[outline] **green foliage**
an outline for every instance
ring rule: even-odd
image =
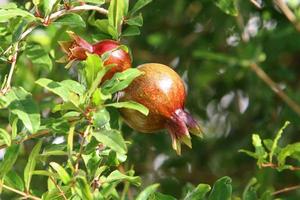
[[[173,2],[145,0],[86,0],[82,1],[34,0],[25,2],[16,1],[0,6],[0,146],[4,154],[0,164],[0,199],[59,199],[168,200],[180,199],[187,200],[221,200],[232,199],[255,200],[269,200],[279,193],[274,190],[298,181],[297,174],[290,182],[284,178],[287,170],[299,171],[300,144],[292,134],[283,134],[288,122],[270,139],[266,139],[273,128],[286,119],[291,120],[293,125],[289,130],[299,133],[299,120],[297,108],[299,84],[298,70],[299,36],[296,31],[299,26],[299,4],[295,1],[286,1],[293,23],[289,23],[285,16],[286,12],[279,13],[280,5],[276,6],[270,1],[258,6],[259,1],[223,0],[205,1],[177,0]],[[134,66],[145,61],[168,63],[182,76],[187,87],[186,106],[193,114],[201,116],[206,140],[193,142],[193,149],[186,152],[179,158],[170,152],[170,146],[164,134],[150,136],[132,133],[122,122],[117,110],[123,108],[136,110],[145,115],[149,112],[146,107],[136,102],[118,102],[118,92],[124,90],[136,78],[144,74]],[[118,47],[133,55],[133,68],[117,73],[110,79],[102,83],[103,76],[115,65],[104,65],[111,51],[101,56],[87,53],[87,60],[73,62],[65,65],[55,62],[63,56],[58,41],[67,39],[67,30],[75,32],[93,44],[103,39],[112,39],[130,45]],[[235,152],[250,143],[248,133],[259,129],[264,134],[252,134],[253,151],[240,150],[256,160],[259,168],[274,168],[279,172],[251,168],[252,160],[244,160],[244,155]],[[299,193],[292,191],[285,199],[298,199]],[[245,179],[250,181],[244,187]],[[273,83],[272,78],[281,83]],[[295,174],[289,173],[288,179]],[[231,178],[223,175],[231,174]]]

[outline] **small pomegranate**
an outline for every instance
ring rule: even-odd
[[[109,53],[107,57],[104,62],[104,66],[110,65],[114,65],[105,75],[102,80],[102,82],[111,78],[117,72],[121,72],[131,67],[131,58],[128,52],[121,48],[121,44],[119,42],[112,40],[103,40],[95,44],[91,44],[86,41],[82,38],[75,34],[74,32],[68,31],[69,36],[74,40],[70,41],[63,41],[59,42],[60,45],[63,51],[67,54],[67,58],[61,60],[67,61],[71,63],[76,60],[85,60],[87,57],[86,53],[92,53],[101,56],[106,53]]]
[[[123,91],[119,95],[120,101],[127,101],[131,100],[144,105],[149,109],[149,114],[146,116],[137,111],[130,109],[120,109],[120,112],[126,123],[135,130],[146,133],[152,133],[166,128],[171,136],[173,149],[179,154],[181,153],[181,142],[185,143],[187,146],[191,147],[191,138],[189,132],[200,137],[202,132],[198,124],[188,112],[184,110],[184,104],[186,95],[183,82],[176,72],[166,65],[154,63],[139,65],[138,69],[145,73],[138,77]]]

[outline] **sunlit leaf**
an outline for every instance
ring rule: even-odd
[[[232,188],[231,182],[232,182],[230,177],[223,177],[219,179],[215,182],[215,183],[209,196],[208,200],[231,200]]]
[[[238,11],[237,6],[235,0],[216,0],[215,3],[217,7],[218,7],[224,12],[229,15],[236,16],[238,15]]]
[[[7,93],[3,98],[6,104],[6,105],[13,114],[17,115],[19,119],[23,122],[24,126],[32,133],[34,133],[39,129],[40,123],[40,117],[39,110],[36,103],[33,101],[32,96],[29,92],[20,87],[15,87]]]
[[[155,184],[151,185],[144,189],[136,198],[136,200],[143,200],[148,199],[150,195],[152,195],[155,191],[156,193],[156,191],[160,185],[158,184]]]
[[[125,154],[127,152],[127,148],[124,140],[120,132],[116,130],[105,130],[103,131],[97,132],[93,132],[93,136],[95,137],[97,141],[102,143],[106,146],[107,146],[113,150],[121,154]]]

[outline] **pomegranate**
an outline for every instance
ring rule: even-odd
[[[200,137],[202,132],[198,124],[188,112],[184,110],[184,104],[186,95],[183,82],[177,73],[169,67],[165,65],[156,63],[148,63],[139,66],[138,69],[145,73],[138,77],[123,91],[118,94],[120,101],[127,101],[131,100],[139,103],[145,106],[149,109],[149,114],[146,116],[137,111],[131,109],[121,108],[120,112],[126,123],[135,130],[146,133],[152,133],[166,128],[172,139],[172,147],[179,155],[181,152],[181,142],[182,142],[191,148],[191,138],[189,132]]]
[[[73,61],[78,60],[84,60],[88,57],[86,53],[91,53],[96,54],[100,56],[105,55],[103,54],[108,53],[107,57],[104,62],[104,66],[110,65],[114,65],[105,75],[102,80],[102,82],[111,78],[117,72],[121,72],[131,67],[131,58],[128,52],[121,48],[121,44],[119,42],[112,40],[103,40],[97,43],[93,44],[88,43],[88,42],[74,33],[75,32],[68,31],[69,36],[74,40],[70,41],[63,41],[59,42],[60,45],[63,51],[67,54],[67,58],[63,59],[68,61],[72,63]]]

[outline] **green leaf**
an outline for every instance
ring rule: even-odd
[[[151,195],[150,196],[148,199],[149,200],[175,200],[177,199],[172,196],[168,195],[167,195],[157,192],[156,192]]]
[[[5,175],[4,182],[5,184],[9,186],[19,190],[22,191],[24,190],[24,183],[20,176],[15,172],[16,171],[11,170]]]
[[[93,123],[95,127],[99,128],[103,128],[107,126],[109,127],[110,117],[109,113],[106,109],[102,109],[94,113],[93,114]]]
[[[87,169],[89,175],[93,177],[99,167],[101,160],[102,160],[100,156],[94,151],[95,152],[91,152],[93,153],[87,155],[83,154],[82,155],[83,160]]]
[[[59,83],[62,85],[70,91],[75,93],[79,95],[79,96],[83,96],[86,90],[86,88],[81,84],[73,80],[64,80]]]
[[[102,32],[104,33],[112,36],[112,38],[118,38],[118,34],[117,30],[115,30],[113,26],[108,23],[110,22],[106,19],[104,19],[98,20],[100,19],[97,20],[92,24],[96,27]]]
[[[284,130],[290,123],[289,121],[286,121],[284,125],[280,129],[277,133],[271,148],[269,155],[269,162],[272,163],[273,156],[275,151],[276,151],[279,139],[280,139]]]
[[[195,189],[188,193],[184,199],[185,200],[204,200],[206,195],[211,189],[211,187],[207,184],[199,184]]]
[[[37,159],[37,158],[39,155],[40,150],[42,145],[42,141],[40,140],[34,147],[31,152],[29,156],[28,161],[24,170],[24,179],[26,191],[29,191],[32,175],[36,165]]]
[[[265,148],[262,146],[262,142],[259,135],[257,134],[253,134],[252,137],[252,143],[255,148],[255,153],[257,157],[257,163],[259,166],[263,163],[264,163],[266,158],[267,158],[268,155],[266,151],[265,152]]]
[[[56,94],[61,97],[64,101],[69,101],[69,93],[68,88],[58,82],[56,82],[46,78],[41,78],[36,81],[37,84]]]
[[[256,178],[252,178],[248,183],[244,190],[243,195],[243,200],[257,200],[258,198],[256,192],[257,188],[256,190],[255,185],[257,184],[257,180]]]
[[[138,11],[151,2],[153,1],[151,0],[138,0],[130,12],[131,16],[132,15]]]
[[[84,2],[89,3],[98,4],[96,5],[101,5],[105,3],[105,0],[84,0]]]
[[[84,61],[85,67],[84,69],[86,81],[87,81],[88,87],[91,87],[92,84],[95,79],[96,79],[98,72],[102,70],[103,68],[103,63],[101,59],[98,55],[94,54],[88,54],[86,61]]]
[[[18,16],[23,18],[24,19],[28,19],[26,20],[31,21],[35,20],[35,16],[30,13],[24,10],[17,8],[12,8],[8,9],[0,9],[0,22],[7,22],[9,19],[13,18],[18,17]]]
[[[28,24],[29,23],[25,20],[21,20],[21,21],[18,25],[13,32],[12,37],[12,41],[13,43],[18,41],[20,39],[21,35],[23,32],[25,28]]]
[[[52,23],[59,25],[64,25],[70,27],[76,28],[77,27],[81,27],[85,28],[86,26],[85,22],[80,15],[74,13],[70,13],[66,15],[65,15],[54,22]]]
[[[64,199],[61,194],[61,191],[57,188],[56,187],[48,191],[43,194],[43,198],[41,199],[46,200],[64,200]],[[60,188],[64,193],[68,199],[72,199],[70,198],[71,196],[71,191],[69,186],[60,186]]]
[[[49,70],[50,72],[52,69],[52,61],[48,53],[39,45],[35,45],[31,47],[30,47],[27,49],[26,49],[25,53],[28,58],[32,63],[35,67],[42,67]]]
[[[143,74],[143,72],[139,71],[140,70],[134,68],[130,68],[120,73],[119,72],[115,74],[112,78],[113,79],[108,80],[103,83],[102,90],[103,94],[107,95],[108,94],[112,94],[116,92],[124,89],[137,77]]]
[[[146,188],[137,196],[136,200],[145,200],[149,198],[149,196],[153,194],[157,189],[160,185],[158,184],[155,184],[151,185]]]
[[[138,26],[130,26],[128,27],[123,31],[122,36],[125,37],[140,35],[140,28],[139,30]]]
[[[11,137],[7,131],[3,129],[0,128],[0,137],[7,146],[10,146],[11,144]]]
[[[50,165],[58,174],[60,178],[64,184],[68,184],[71,180],[71,177],[70,176],[62,166],[57,163],[53,162],[51,162]]]
[[[69,106],[71,106],[70,109],[74,109],[79,108],[80,100],[78,96],[74,93],[78,93],[82,94],[84,90],[85,90],[83,86],[76,82],[71,80],[68,80],[60,82],[56,82],[46,78],[42,78],[38,80],[37,79],[36,83],[41,86],[54,93],[61,97],[67,104],[69,102],[73,104]],[[76,87],[78,88],[73,88]]]
[[[20,87],[15,87],[7,93],[3,98],[6,104],[6,105],[13,114],[17,115],[19,119],[23,122],[24,126],[28,129],[29,132],[33,133],[37,131],[39,129],[40,125],[40,116],[39,111],[37,105],[33,100],[31,94],[22,88]]]
[[[59,0],[43,0],[43,1],[45,16],[49,15],[52,11],[55,5],[61,1]]]
[[[72,124],[68,133],[67,145],[67,149],[70,159],[72,156],[73,150],[74,136],[75,128],[75,124]]]
[[[208,200],[231,200],[232,188],[231,183],[232,181],[230,177],[229,177],[226,176],[221,178],[216,181],[210,194]]]
[[[146,116],[150,113],[149,112],[148,108],[141,104],[133,101],[128,101],[126,102],[120,102],[108,104],[104,105],[107,107],[124,108],[126,108],[136,110],[140,112]]]
[[[108,177],[102,179],[105,183],[109,183],[116,182],[127,181],[137,186],[139,186],[141,184],[141,180],[140,177],[136,176],[129,176],[124,174],[117,170],[113,171]]]
[[[1,179],[10,171],[11,171],[13,166],[17,159],[19,153],[20,147],[20,145],[14,144],[7,148],[5,153],[4,158],[0,165],[0,179]]]
[[[293,155],[293,154],[300,153],[300,142],[298,142],[296,143],[290,144],[282,148],[278,155],[277,160],[278,158],[278,165],[280,166],[284,166],[286,161],[286,158]]]
[[[87,180],[84,177],[80,176],[76,178],[76,189],[75,187],[76,192],[81,198],[82,199],[87,200],[91,200],[93,199],[91,191],[88,182],[87,184]]]
[[[39,5],[41,0],[32,0],[33,4],[36,6],[38,6]]]
[[[128,0],[121,0],[123,1],[117,0],[111,0],[110,3],[108,11],[108,21],[111,26],[114,27],[115,31],[118,33],[118,37],[121,33],[121,28],[123,21],[124,16],[127,14],[128,4]],[[118,38],[114,38],[114,39],[118,39]]]
[[[236,16],[238,15],[238,10],[235,0],[216,0],[215,2],[216,6],[220,8],[223,12],[229,15]]]
[[[127,18],[125,22],[127,22],[125,23],[131,26],[137,26],[141,27],[143,24],[143,18],[141,12],[139,15],[128,19]]]
[[[95,137],[97,141],[102,143],[110,148],[115,151],[121,154],[125,154],[127,152],[127,148],[124,140],[120,132],[116,130],[104,130],[106,131],[94,132],[93,131],[93,136]]]

